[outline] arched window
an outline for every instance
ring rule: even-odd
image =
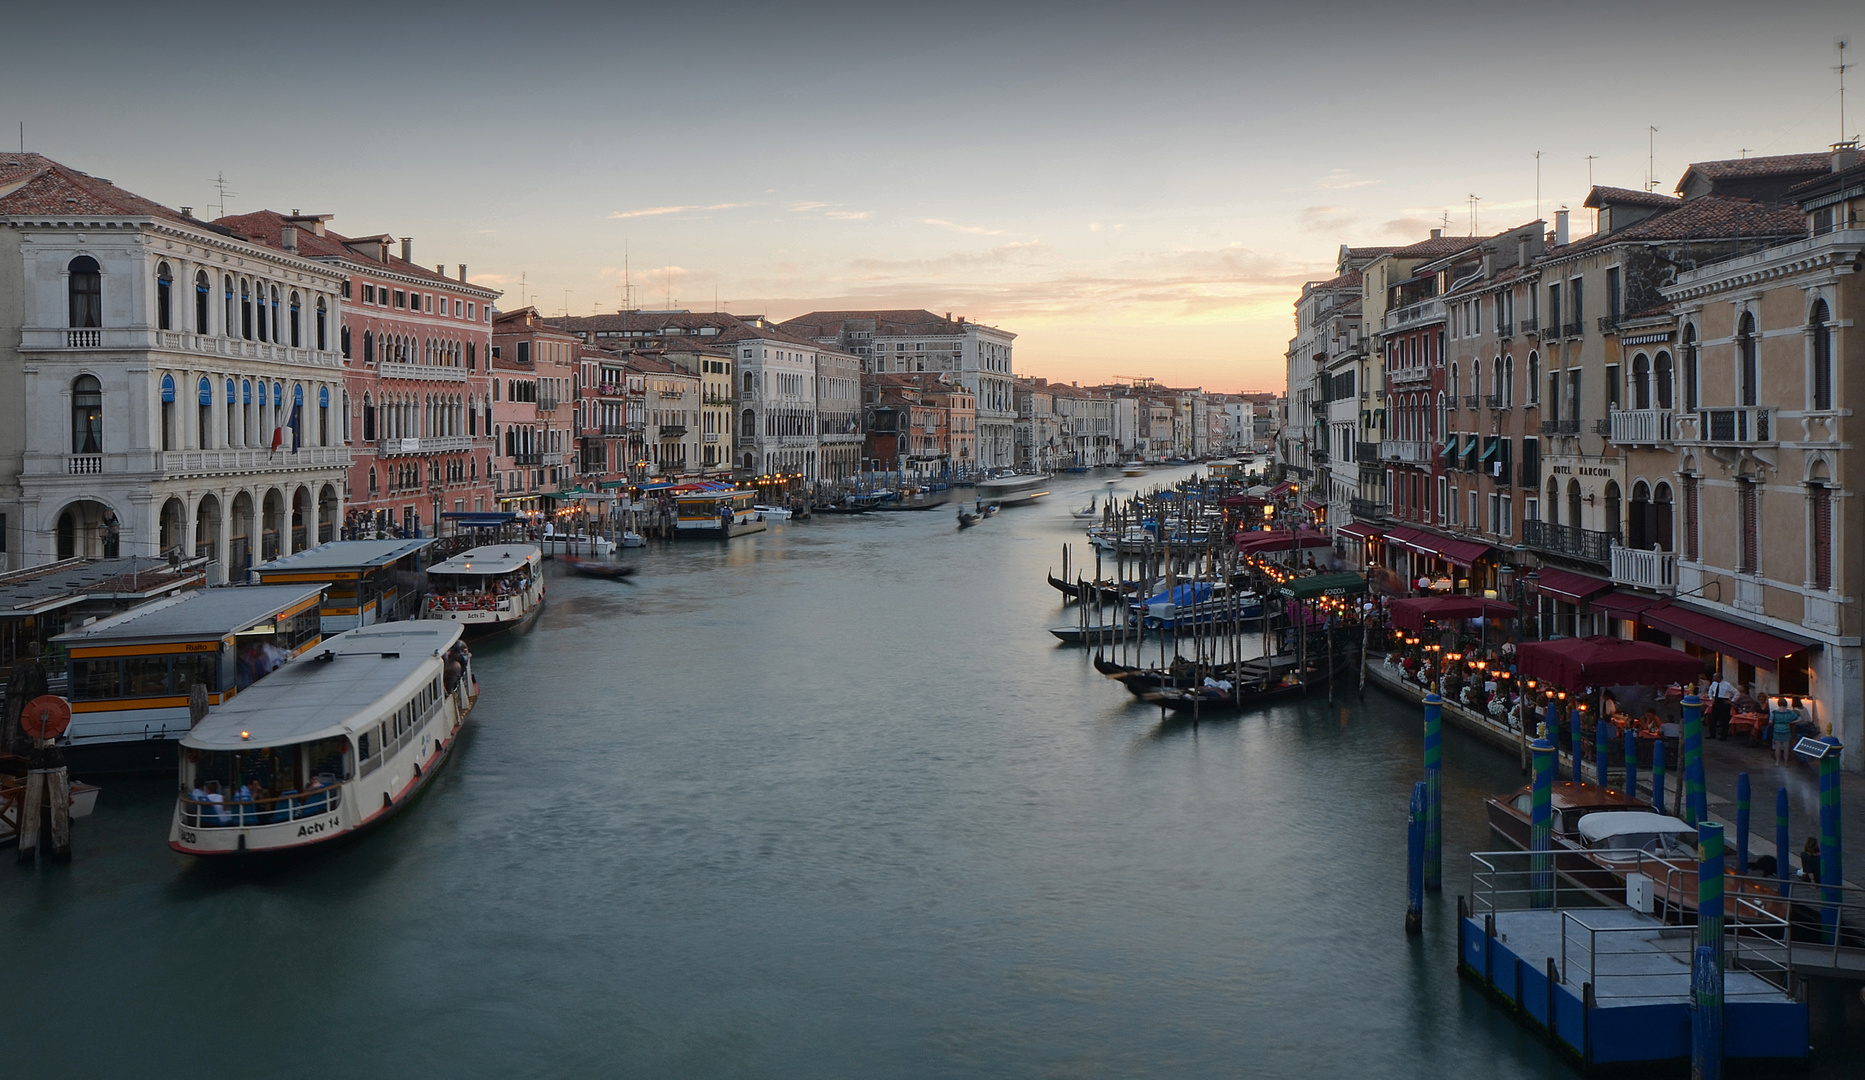
[[[241,445],[237,412],[237,389],[234,380],[228,378],[225,383],[226,421],[226,445],[231,446]]]
[[[1758,369],[1756,327],[1752,313],[1744,312],[1739,322],[1736,336],[1737,366],[1736,379],[1739,397],[1737,404],[1744,406],[1755,406],[1758,399]]]
[[[250,341],[254,335],[254,313],[251,295],[251,284],[245,279],[241,279],[239,286],[239,301],[240,315],[239,319],[240,337]]]
[[[1633,408],[1637,410],[1647,410],[1651,408],[1650,361],[1646,354],[1639,352],[1634,357],[1632,363],[1632,386]]]
[[[1608,481],[1605,485],[1605,532],[1609,534],[1618,534],[1622,532],[1622,498],[1621,491],[1616,481]]]
[[[378,491],[378,477],[375,467],[371,465],[368,476],[368,488],[371,495],[375,495]]]
[[[197,421],[198,447],[202,449],[212,448],[214,443],[213,437],[212,390],[211,382],[203,376],[197,385]]]
[[[1515,370],[1513,356],[1506,356],[1503,362],[1502,404],[1506,407],[1513,407],[1514,376]]]
[[[1540,363],[1537,351],[1532,351],[1528,354],[1526,367],[1527,393],[1527,403],[1533,405],[1539,403],[1540,379]]]
[[[288,303],[289,333],[289,343],[291,347],[296,348],[302,347],[301,322],[301,305],[299,295],[295,290],[289,294]],[[320,319],[320,350],[321,348],[321,317]]]
[[[267,285],[262,281],[254,281],[254,288],[256,313],[255,317],[256,335],[257,340],[264,342],[269,340],[271,335],[269,331],[267,297]]]
[[[72,385],[72,454],[98,454],[102,452],[102,430],[101,385],[98,379],[87,374],[75,379]]]
[[[375,360],[375,347],[374,336],[371,331],[366,330],[363,336],[363,359],[366,364],[373,364]]]
[[[1581,489],[1577,479],[1570,479],[1567,488],[1567,526],[1575,528],[1580,527],[1583,521]]]
[[[1460,380],[1459,364],[1454,361],[1450,364],[1449,373],[1449,379],[1448,384],[1450,389],[1453,400],[1459,392]]]
[[[157,325],[160,330],[173,330],[172,320],[173,304],[173,275],[169,264],[165,261],[158,264],[156,279]]]
[[[744,438],[755,438],[757,433],[756,414],[752,409],[745,409],[741,415],[740,435]]]
[[[205,271],[197,271],[195,279],[194,330],[196,334],[206,334],[208,330],[208,313],[211,290],[211,282]]]
[[[1656,354],[1653,365],[1653,380],[1655,404],[1658,409],[1667,410],[1673,408],[1673,363],[1671,355],[1668,351],[1661,351]]]
[[[1695,411],[1699,406],[1697,337],[1694,325],[1685,325],[1681,345],[1682,367],[1682,396],[1684,410]]]
[[[101,273],[98,261],[87,255],[81,255],[69,261],[68,273],[69,325],[74,328],[101,328]]]
[[[342,357],[349,360],[352,356],[352,341],[350,328],[346,325],[341,327],[339,331],[340,337],[340,348]],[[320,307],[319,315],[321,327],[324,313]]]
[[[1809,315],[1809,328],[1811,360],[1811,407],[1818,411],[1827,411],[1833,407],[1832,378],[1832,350],[1831,333],[1828,324],[1828,309],[1824,300],[1816,300]]]
[[[277,286],[271,286],[270,291],[271,323],[272,331],[271,340],[275,343],[283,343],[284,335],[280,317],[281,313],[280,294]]]
[[[1634,483],[1629,510],[1625,541],[1625,547],[1637,550],[1649,550],[1653,539],[1650,519],[1651,507],[1650,492],[1647,484],[1641,480]]]
[[[1552,478],[1548,481],[1546,497],[1544,505],[1545,520],[1551,525],[1558,525],[1560,521],[1560,491],[1558,481]]]
[[[755,389],[755,380],[754,373],[748,371],[743,374],[743,394],[748,397],[754,395]]]
[[[315,330],[316,347],[318,351],[328,351],[328,311],[327,304],[324,298],[320,297],[317,302],[315,317],[316,321]],[[344,355],[348,356],[347,335],[347,329],[344,333]]]
[[[1673,543],[1673,492],[1670,483],[1661,481],[1656,485],[1652,507],[1652,521],[1648,533],[1655,548],[1662,551],[1671,551]]]
[[[372,395],[366,391],[362,407],[362,418],[363,438],[365,442],[374,442],[377,437],[376,411]]]

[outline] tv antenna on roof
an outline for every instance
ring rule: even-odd
[[[1844,60],[1844,54],[1848,43],[1844,40],[1840,40],[1836,42],[1840,62],[1834,69],[1838,75],[1839,83],[1838,97],[1839,107],[1839,142],[1844,143],[1848,141],[1845,118],[1844,75],[1851,65],[1847,65]]]
[[[1648,126],[1648,169],[1646,187],[1647,192],[1654,190],[1657,182],[1655,176],[1655,133],[1660,129],[1655,126]]]
[[[210,216],[210,220],[220,217],[225,216],[226,204],[227,199],[231,197],[237,197],[237,192],[229,190],[224,172],[220,171],[210,182],[215,185],[219,198],[217,205],[219,213]]]
[[[1468,196],[1470,204],[1470,212],[1471,216],[1470,225],[1470,235],[1474,238],[1477,234],[1478,211],[1479,196],[1472,194]]]

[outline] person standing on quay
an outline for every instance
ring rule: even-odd
[[[1733,685],[1719,675],[1709,686],[1707,692],[1712,701],[1708,717],[1709,733],[1712,737],[1726,741],[1733,712],[1735,693]]]

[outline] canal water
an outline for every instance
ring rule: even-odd
[[[1372,691],[1284,706],[1238,720],[1172,728],[1043,631],[1066,617],[1043,576],[1066,540],[1086,548],[1065,510],[1105,487],[1086,477],[961,533],[945,510],[795,522],[737,541],[628,552],[637,585],[550,576],[548,606],[533,631],[478,647],[482,699],[449,769],[401,820],[351,848],[257,877],[194,864],[165,848],[171,782],[110,781],[68,867],[0,870],[0,914],[12,1007],[1,1044],[9,1075],[356,1077],[1162,1076],[1566,1077],[1574,1074],[1454,972],[1454,896],[1468,887],[1467,851],[1490,847],[1480,799],[1521,783],[1512,758],[1449,732],[1445,746],[1446,894],[1430,899],[1423,937],[1404,937],[1403,812],[1421,762],[1417,713]]]

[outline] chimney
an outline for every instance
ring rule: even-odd
[[[1441,239],[1443,231],[1441,228],[1434,228],[1430,230],[1430,239],[1435,240]]]
[[[467,281],[467,264],[458,264],[458,280],[464,283]]]
[[[412,262],[412,237],[400,237],[401,251],[400,258],[405,262]]]
[[[182,206],[179,211],[184,218],[193,218],[193,207],[189,206]]]
[[[438,276],[444,278],[446,271],[446,264],[442,263],[437,265],[436,268]]]
[[[1530,240],[1527,233],[1518,236],[1518,266],[1526,268],[1529,263]]]
[[[297,231],[296,225],[286,223],[281,226],[281,246],[285,251],[295,253],[299,250]]]
[[[1859,145],[1857,141],[1850,141],[1834,144],[1832,148],[1831,167],[1833,172],[1838,173],[1851,168],[1859,162]]]
[[[1555,246],[1566,246],[1569,242],[1569,211],[1564,208],[1556,211],[1555,217],[1554,242]]]
[[[952,321],[953,317],[951,312],[947,312],[945,315],[945,321],[950,322]]]

